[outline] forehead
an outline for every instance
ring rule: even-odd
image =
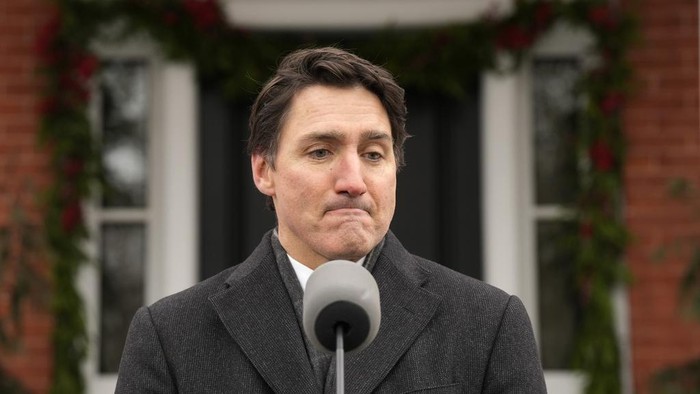
[[[307,133],[330,132],[338,133],[363,132],[385,133],[391,136],[391,127],[387,112],[377,96],[362,86],[340,87],[317,85],[312,85],[302,89],[293,96],[281,126],[281,137],[285,134],[298,136]]]

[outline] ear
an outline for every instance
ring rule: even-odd
[[[258,190],[267,196],[274,197],[275,192],[273,174],[274,170],[261,154],[253,154],[251,157],[251,164],[253,180]]]

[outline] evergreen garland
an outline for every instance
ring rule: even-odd
[[[515,70],[540,37],[559,22],[590,31],[596,42],[591,51],[599,58],[598,67],[586,73],[578,86],[587,103],[583,115],[583,126],[576,136],[581,180],[574,209],[579,234],[572,242],[575,252],[576,285],[583,305],[583,322],[578,333],[573,365],[588,376],[587,393],[614,393],[620,391],[620,360],[611,295],[613,288],[627,280],[627,271],[621,260],[628,238],[620,213],[624,143],[620,112],[630,89],[631,69],[625,57],[636,31],[631,15],[601,0],[584,0],[567,2],[522,0],[508,13],[487,15],[479,20],[430,29],[389,30],[365,40],[344,43],[359,54],[386,66],[404,86],[459,96],[478,73],[488,70],[498,70],[502,53],[512,59],[510,68]],[[53,314],[55,318],[53,393],[79,393],[85,391],[80,366],[86,354],[87,340],[83,304],[75,285],[76,276],[86,257],[80,246],[87,237],[81,202],[89,198],[99,176],[96,151],[86,110],[90,97],[90,81],[100,64],[91,47],[92,42],[117,42],[135,34],[149,34],[167,58],[191,61],[204,78],[215,78],[232,97],[250,95],[268,75],[281,54],[308,43],[281,35],[250,32],[228,25],[216,0],[134,0],[112,1],[54,0],[56,14],[40,36],[37,47],[46,81],[43,93],[41,141],[50,148],[54,183],[45,196],[45,234],[52,254],[53,280]]]

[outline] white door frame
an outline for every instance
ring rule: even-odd
[[[199,226],[197,200],[198,192],[197,121],[197,92],[195,72],[191,64],[164,62],[153,45],[146,40],[138,39],[118,47],[97,45],[95,51],[101,59],[142,59],[147,63],[150,82],[149,89],[148,150],[148,202],[143,214],[138,217],[146,220],[146,248],[144,280],[144,303],[150,304],[165,296],[191,286],[198,280],[198,230]],[[102,218],[119,216],[120,212],[103,213],[96,201],[86,206],[86,218],[91,237],[84,247],[91,262],[82,268],[78,280],[78,286],[85,304],[88,338],[88,355],[82,367],[86,383],[86,393],[114,393],[117,375],[99,373],[100,317],[99,224]],[[94,126],[99,125],[99,103],[94,99],[90,112]],[[134,215],[130,212],[124,212],[127,218]]]

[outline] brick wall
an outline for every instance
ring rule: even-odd
[[[37,191],[45,189],[47,182],[47,155],[37,147],[36,138],[38,127],[38,78],[35,72],[36,62],[34,47],[35,37],[39,28],[49,16],[48,2],[41,0],[1,0],[0,5],[0,227],[12,223],[11,214],[16,207],[28,215],[35,226],[42,224],[37,209]],[[25,387],[32,393],[44,393],[49,391],[52,365],[51,345],[52,319],[45,309],[29,304],[23,308],[23,334],[17,350],[11,353],[3,349],[0,364],[21,380]],[[8,301],[7,283],[0,284],[0,315],[5,316],[8,310]],[[39,262],[46,272],[47,266],[44,260]]]
[[[669,196],[668,185],[672,179],[686,179],[700,191],[700,127],[698,89],[698,0],[647,0],[637,2],[641,26],[641,41],[631,56],[637,80],[635,97],[628,105],[625,115],[625,124],[629,144],[628,159],[626,167],[626,220],[634,238],[627,254],[627,260],[633,272],[634,283],[630,291],[632,355],[634,387],[636,393],[647,393],[650,377],[660,368],[700,357],[700,324],[680,316],[678,305],[678,292],[679,280],[690,258],[687,250],[669,255],[659,263],[650,257],[661,245],[672,245],[677,239],[695,238],[700,246],[700,211],[693,213],[691,202],[681,203]],[[700,208],[700,201],[696,197],[694,204]]]

